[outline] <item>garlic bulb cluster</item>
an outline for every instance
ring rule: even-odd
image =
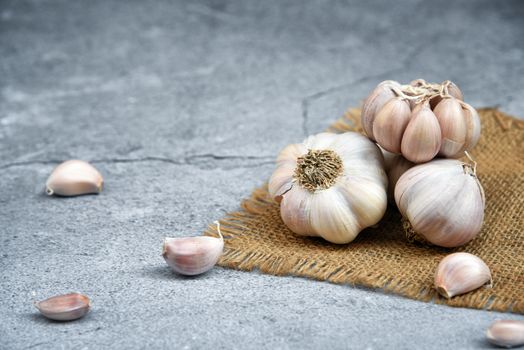
[[[90,309],[90,301],[88,297],[79,293],[69,293],[71,294],[60,295],[49,298],[45,300],[34,303],[34,306],[39,310],[41,314],[50,319],[58,321],[70,321],[78,319],[86,315]]]
[[[415,232],[431,243],[443,247],[455,247],[460,246],[472,240],[479,232],[483,223],[485,200],[483,189],[476,175],[476,166],[451,159],[441,159],[415,166],[408,170],[399,178],[395,188],[395,201],[401,213],[409,222]]]
[[[49,177],[46,184],[46,192],[48,195],[69,196],[74,196],[101,192],[103,184],[103,179],[101,174],[90,164],[81,160],[70,160],[62,163],[55,168]]]
[[[368,136],[386,150],[393,153],[401,154],[410,161],[416,163],[426,162],[438,155],[447,158],[457,158],[463,155],[464,151],[472,149],[476,144],[480,136],[480,119],[475,109],[463,101],[463,97],[459,88],[449,80],[439,84],[430,84],[419,78],[408,85],[402,85],[395,81],[383,81],[374,89],[364,102],[361,115],[363,128]]]
[[[283,221],[289,229],[299,235],[308,236],[319,236],[331,242],[341,244],[351,242],[361,230],[377,223],[384,215],[387,204],[387,197],[386,193],[387,179],[383,166],[383,157],[379,148],[365,136],[352,132],[341,134],[321,133],[307,138],[302,144],[290,144],[282,150],[277,159],[277,166],[269,181],[269,193],[280,205],[280,212]]]
[[[220,238],[205,236],[174,238],[165,237],[164,242],[162,255],[169,266],[176,272],[180,274],[189,276],[201,274],[208,271],[217,263],[223,252],[224,242],[220,229],[219,223],[215,221]]]
[[[469,253],[460,252],[448,255],[438,265],[435,275],[435,287],[441,295],[449,299],[456,295],[467,293],[480,287],[492,281],[491,273],[489,267],[478,257]]]

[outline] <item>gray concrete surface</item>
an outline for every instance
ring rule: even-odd
[[[159,254],[163,236],[199,235],[208,223],[237,208],[239,201],[270,175],[275,154],[287,143],[300,141],[306,134],[320,131],[341,114],[347,106],[358,105],[375,84],[384,79],[410,80],[419,76],[431,81],[454,80],[462,89],[468,102],[478,107],[498,105],[503,111],[524,116],[524,4],[519,1],[350,1],[210,1],[206,2],[132,1],[0,1],[0,349],[158,349],[162,348],[303,349],[400,349],[489,348],[483,337],[486,327],[497,318],[523,319],[521,315],[452,308],[419,302],[371,290],[289,277],[277,277],[218,268],[198,278],[184,278],[172,274]],[[107,179],[103,194],[73,198],[48,198],[43,192],[44,181],[57,162],[72,158],[91,160]],[[93,310],[85,319],[69,323],[52,323],[38,315],[31,303],[33,291],[38,299],[70,291],[82,291],[92,298]]]

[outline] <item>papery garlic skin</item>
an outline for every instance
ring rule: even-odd
[[[41,314],[50,319],[58,321],[70,321],[78,319],[84,316],[90,311],[90,301],[88,297],[79,293],[71,293],[69,294],[55,296],[39,302],[35,302],[34,305],[41,313]]]
[[[492,281],[492,277],[489,267],[478,257],[469,253],[460,252],[448,255],[440,262],[435,273],[435,287],[440,294],[449,299],[454,296],[466,293],[474,290]]]
[[[48,195],[71,196],[75,196],[79,195],[97,193],[101,192],[103,184],[103,179],[101,174],[90,164],[81,160],[70,160],[62,163],[53,170],[46,183],[46,192]]]
[[[333,243],[343,244],[353,241],[361,230],[377,223],[384,215],[387,204],[387,179],[383,166],[383,157],[378,147],[366,137],[354,132],[341,134],[323,133],[308,137],[302,144],[289,145],[282,150],[277,159],[277,166],[269,182],[269,193],[275,200],[280,201],[281,217],[288,228],[297,234],[307,236],[319,236]],[[313,160],[320,159],[330,159],[335,163],[340,162],[341,167],[325,168],[332,171],[332,177],[327,176],[323,185],[315,189],[302,181],[300,164],[306,160]],[[318,166],[317,170],[326,165],[327,161]]]
[[[223,252],[224,246],[224,242],[221,234],[219,238],[205,236],[174,238],[167,237],[164,239],[163,250],[162,254],[167,264],[176,272],[180,274],[189,276],[201,274],[209,270],[216,265]]]
[[[433,244],[444,247],[455,247],[463,245],[472,240],[479,232],[483,223],[485,201],[483,189],[471,166],[457,160],[449,159],[440,159],[415,166],[404,173],[397,182],[395,189],[395,201],[401,213],[410,223],[414,231]]]
[[[498,346],[503,347],[509,348],[524,345],[524,322],[515,320],[497,320],[490,326],[486,333],[487,340],[491,343]]]

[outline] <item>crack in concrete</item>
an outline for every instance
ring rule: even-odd
[[[247,161],[260,160],[256,163],[235,165],[228,168],[250,168],[270,164],[274,164],[275,157],[271,156],[255,156],[249,155],[245,156],[239,155],[233,155],[229,156],[225,155],[217,155],[209,153],[211,154],[199,154],[185,157],[178,160],[165,157],[150,156],[138,158],[114,158],[96,159],[88,160],[88,162],[93,164],[100,163],[128,163],[151,162],[162,162],[177,165],[187,165],[199,167],[206,160],[219,161],[217,162],[232,160],[245,160]],[[0,170],[16,167],[35,165],[54,165],[63,162],[63,160],[53,159],[48,160],[40,160],[17,162],[10,163],[0,166]]]

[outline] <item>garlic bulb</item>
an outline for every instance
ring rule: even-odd
[[[223,236],[220,231],[220,227],[218,222],[216,222],[218,231],[220,238],[205,236],[174,238],[165,237],[164,241],[162,254],[167,264],[176,272],[183,275],[196,275],[201,274],[211,269],[218,261],[223,252],[224,244]]]
[[[489,342],[497,346],[509,348],[524,345],[524,322],[515,320],[497,320],[490,326],[486,333],[486,336]]]
[[[446,81],[441,84],[430,84],[419,78],[407,85],[402,85],[393,81],[385,81],[379,84],[368,97],[363,105],[361,118],[363,127],[369,138],[376,141],[379,145],[388,151],[395,153],[400,153],[409,160],[416,163],[426,162],[434,158],[437,154],[443,157],[454,158],[462,156],[464,151],[472,149],[476,144],[480,135],[480,120],[474,108],[463,101],[462,91],[451,81]]]
[[[39,302],[35,302],[34,306],[39,310],[41,314],[50,319],[60,321],[71,321],[82,317],[87,314],[90,308],[90,301],[88,297],[82,294],[76,293],[71,293],[69,294],[55,296]]]
[[[472,240],[479,232],[483,223],[485,201],[483,189],[476,175],[476,167],[453,159],[438,159],[425,164],[418,165],[406,171],[399,179],[395,187],[395,201],[401,213],[409,222],[415,232],[431,243],[445,247],[455,247],[460,246]]]
[[[456,295],[467,293],[484,285],[492,280],[490,269],[481,259],[474,255],[468,253],[461,252],[448,255],[438,265],[435,275],[435,287],[440,294],[449,299]]]
[[[319,236],[331,242],[341,244],[351,242],[361,230],[377,223],[384,215],[387,204],[386,188],[387,178],[383,168],[383,157],[378,147],[366,137],[354,132],[341,134],[323,133],[308,137],[303,143],[289,145],[282,150],[277,159],[277,166],[269,182],[269,193],[280,205],[280,212],[283,221],[289,229],[299,235],[308,236]]]
[[[102,175],[91,165],[85,161],[77,160],[70,160],[62,163],[55,168],[49,177],[46,184],[46,192],[48,195],[71,196],[75,196],[84,194],[97,193],[101,192],[103,183]]]

